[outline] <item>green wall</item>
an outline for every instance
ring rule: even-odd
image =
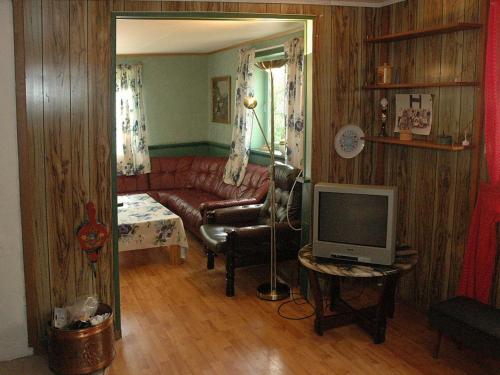
[[[148,129],[148,142],[151,156],[175,156],[198,155],[228,156],[232,133],[232,124],[223,124],[211,122],[211,78],[230,75],[232,92],[231,122],[234,114],[234,106],[236,75],[239,47],[229,50],[207,55],[135,56],[117,56],[117,63],[142,63],[145,110]],[[255,68],[254,92],[258,102],[256,112],[265,127],[268,121],[267,73]],[[264,141],[256,121],[254,121],[250,162],[265,165],[269,164],[269,156],[260,151]],[[257,49],[278,45],[295,36],[302,36],[302,31],[259,43],[252,46]]]
[[[213,77],[224,76],[230,75],[232,88],[232,117],[234,110],[235,87],[236,81],[236,73],[238,62],[238,52],[239,48],[232,49],[209,55],[207,63],[208,81]],[[267,125],[268,115],[267,80],[266,73],[258,69],[254,69],[254,86],[255,96],[258,102],[256,110],[258,116],[263,126]],[[231,143],[232,129],[232,124],[221,124],[211,122],[209,116],[208,129],[208,142],[220,143],[228,145]],[[257,49],[260,49],[281,44],[293,37],[302,36],[302,31],[258,43],[252,46]],[[252,149],[259,149],[265,143],[255,121],[252,136]],[[209,98],[211,98],[210,84],[209,86],[208,93]]]
[[[198,142],[203,142],[207,140],[207,130],[209,98],[206,93],[208,89],[207,74],[207,55],[175,55],[171,56],[141,56],[135,57],[117,56],[117,63],[143,63],[143,82],[145,109],[148,132],[148,141],[150,146],[159,145]]]

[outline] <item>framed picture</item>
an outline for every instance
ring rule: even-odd
[[[212,122],[222,123],[229,124],[231,121],[231,77],[229,76],[225,76],[223,77],[216,77],[212,78]]]
[[[414,134],[429,135],[431,130],[432,122],[432,109],[433,103],[431,94],[396,94],[396,117],[395,132],[406,131],[410,131]]]

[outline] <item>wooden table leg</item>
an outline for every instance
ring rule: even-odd
[[[376,311],[375,319],[374,323],[375,323],[373,335],[373,339],[375,344],[383,343],[385,340],[385,336],[387,321],[387,317],[391,310],[393,314],[394,296],[397,283],[397,275],[391,275],[389,276],[385,276],[383,282],[383,288]]]
[[[171,245],[173,246],[169,246],[165,247],[167,251],[169,258],[169,260],[170,264],[175,265],[179,265],[183,263],[183,259],[181,257],[181,249],[179,245]]]
[[[338,304],[340,297],[340,278],[336,276],[332,276],[331,278],[330,293],[330,310],[333,311]]]
[[[322,325],[324,317],[323,295],[319,283],[317,274],[315,271],[308,269],[308,276],[315,304],[315,316],[316,314],[314,325],[314,330],[318,335],[322,336],[324,332]]]

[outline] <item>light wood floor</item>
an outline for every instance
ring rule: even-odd
[[[216,258],[216,270],[206,271],[204,256],[199,243],[191,237],[187,262],[181,265],[170,265],[165,255],[158,251],[130,252],[121,255],[120,267],[122,308],[122,339],[116,343],[117,354],[110,371],[111,375],[143,374],[393,374],[500,374],[500,365],[469,350],[459,350],[449,339],[443,342],[440,360],[434,360],[431,355],[435,334],[428,329],[425,316],[398,302],[395,318],[389,323],[386,343],[375,346],[369,337],[358,327],[352,326],[327,331],[323,337],[316,336],[312,330],[313,318],[300,321],[285,320],[276,313],[280,302],[266,302],[255,298],[255,288],[264,278],[265,268],[236,269],[236,298],[227,298],[224,294],[224,261]],[[289,315],[310,313],[310,307],[290,304],[283,311]]]

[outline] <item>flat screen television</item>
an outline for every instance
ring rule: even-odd
[[[314,190],[313,235],[313,255],[317,257],[357,262],[386,265],[391,265],[394,261],[396,242],[397,187],[324,183],[317,183]]]

